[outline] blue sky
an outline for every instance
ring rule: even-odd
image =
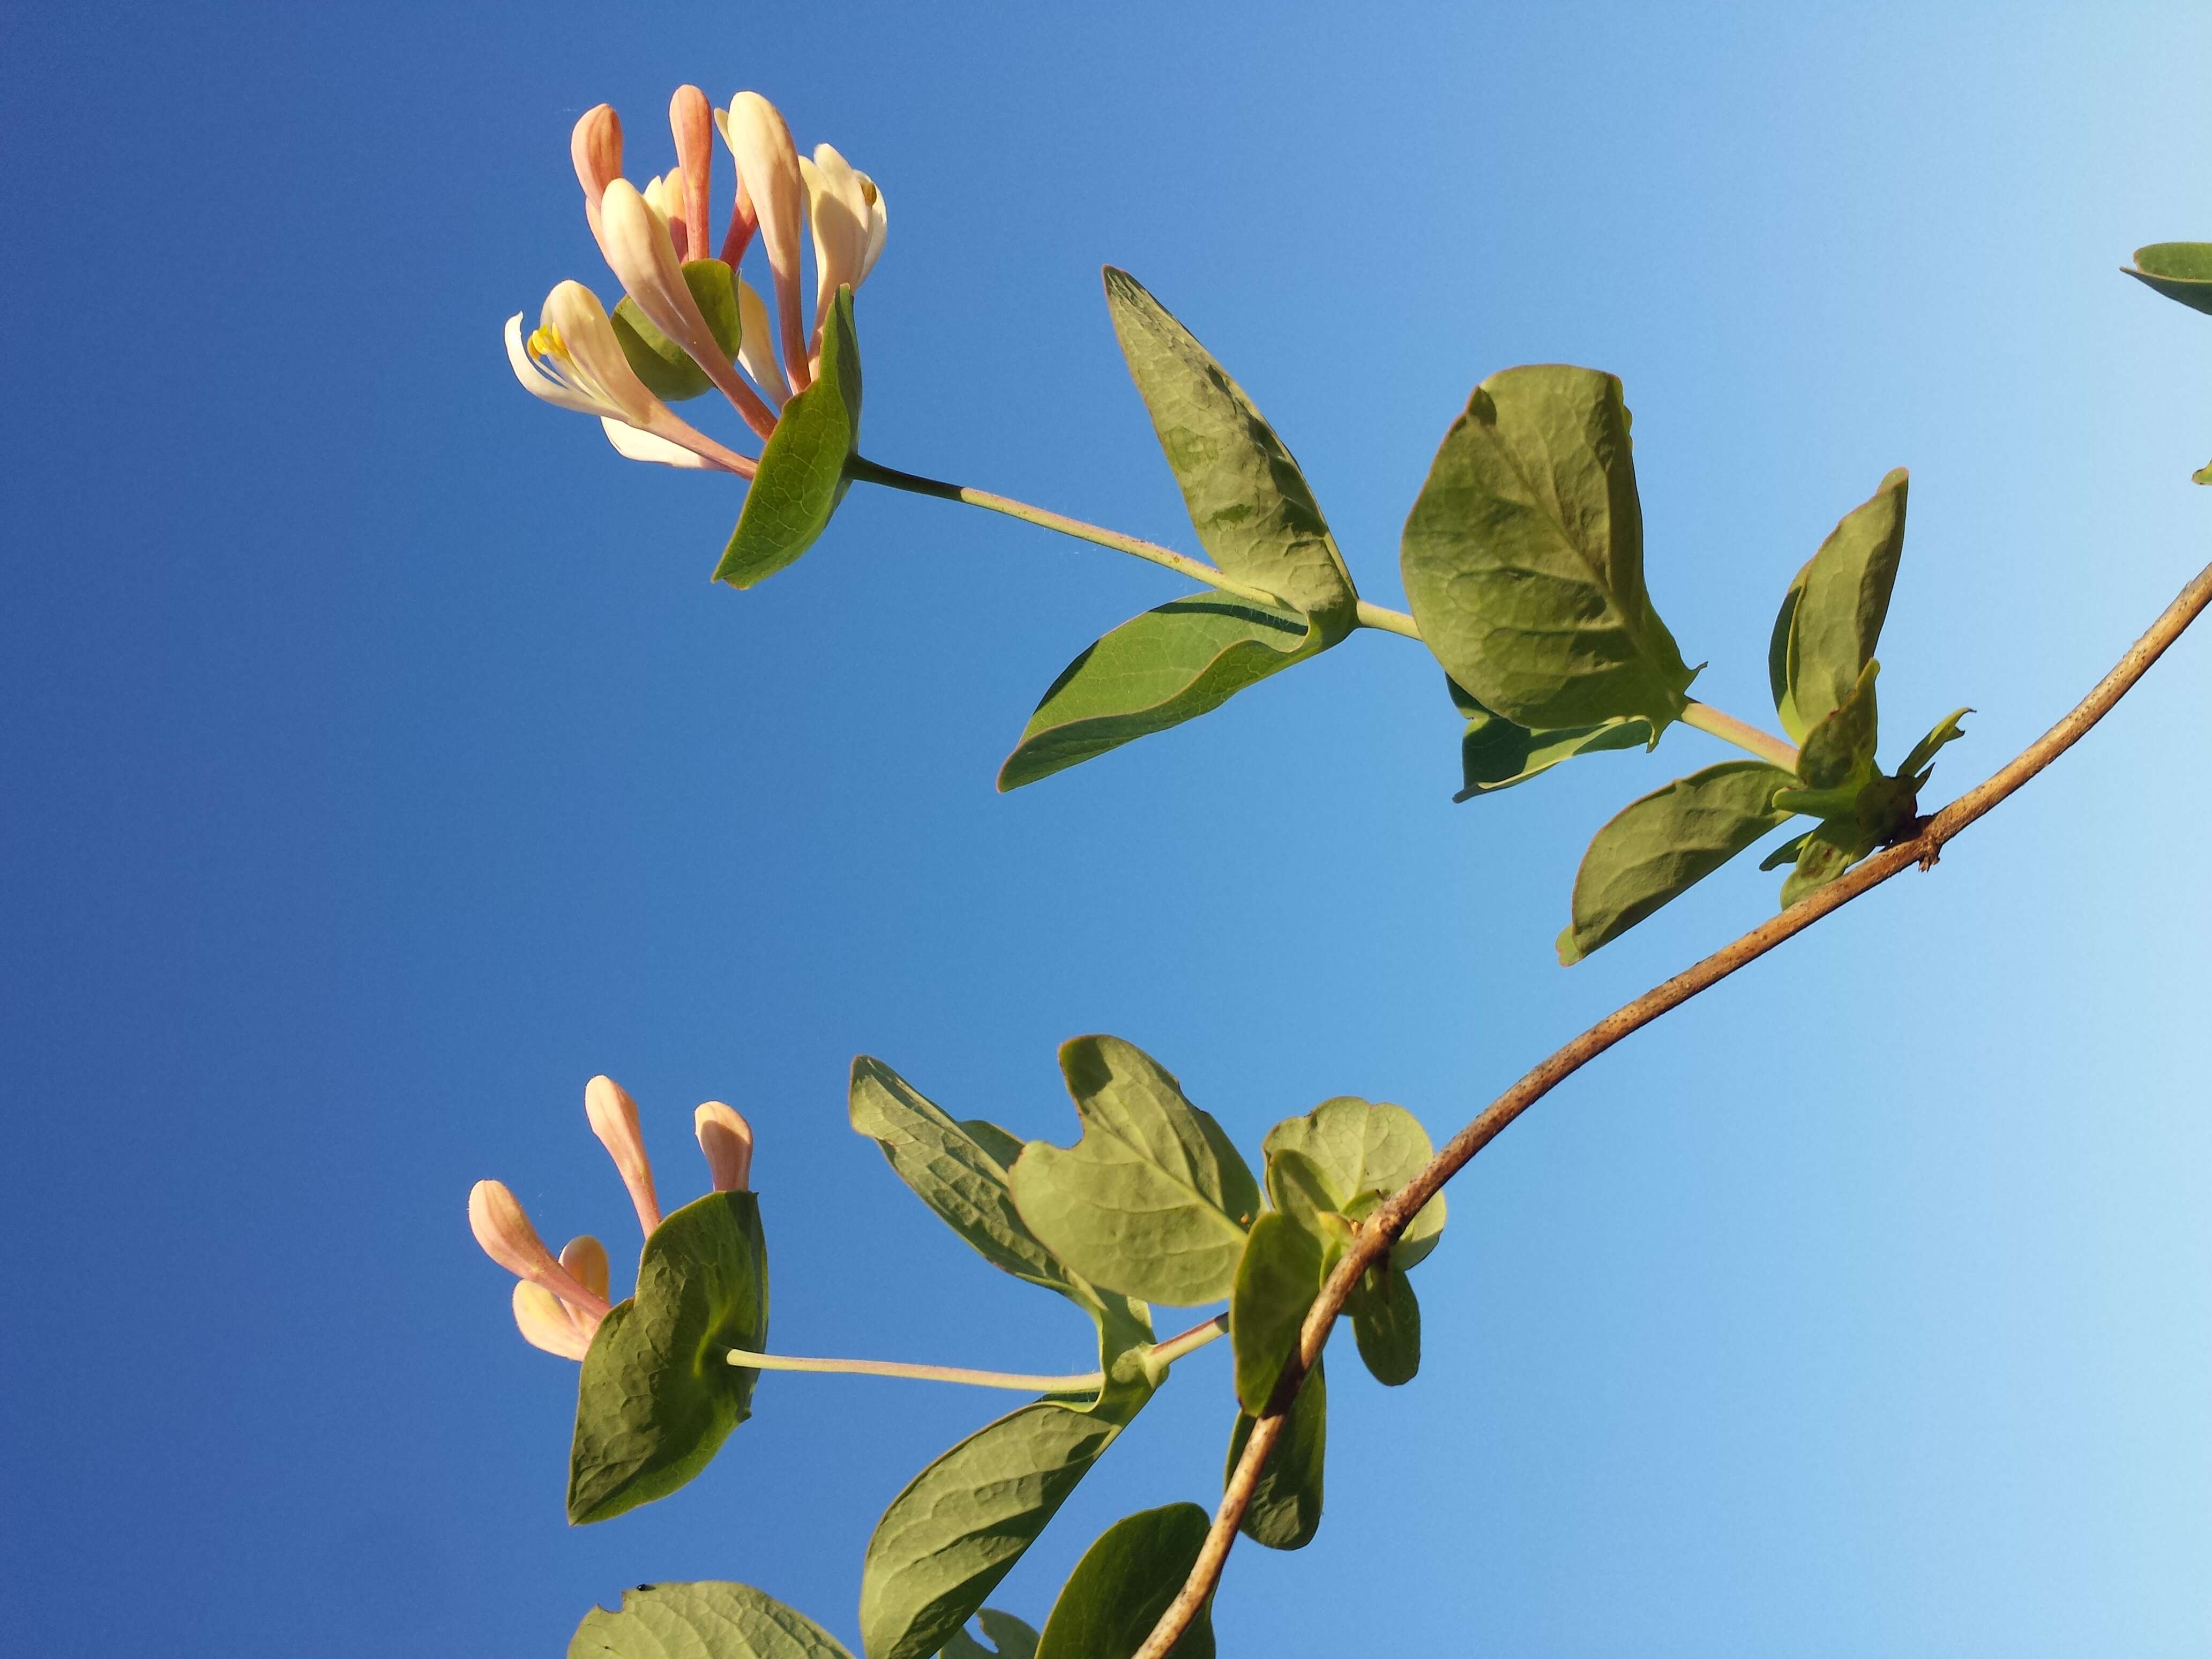
[[[0,54],[11,343],[0,422],[8,599],[0,605],[0,1057],[5,1057],[0,1551],[16,1642],[38,1654],[556,1654],[586,1608],[641,1580],[750,1581],[853,1638],[860,1552],[884,1502],[1004,1400],[868,1380],[771,1378],[720,1462],[670,1502],[581,1531],[561,1517],[573,1370],[520,1344],[462,1213],[471,1181],[506,1178],[549,1233],[627,1239],[627,1206],[581,1120],[584,1079],[609,1071],[639,1098],[668,1191],[702,1185],[688,1117],[714,1096],[754,1120],[781,1347],[1056,1370],[1085,1364],[1084,1326],[973,1259],[845,1126],[845,1066],[875,1053],[956,1111],[1070,1140],[1054,1045],[1106,1030],[1157,1054],[1243,1142],[1336,1092],[1401,1101],[1443,1135],[1560,1039],[1769,910],[1776,878],[1735,868],[1571,973],[1551,957],[1582,845],[1622,800],[1723,753],[1694,732],[1456,807],[1456,720],[1419,647],[1368,634],[1207,718],[1003,799],[990,780],[1040,691],[1091,637],[1176,588],[1135,562],[945,504],[859,489],[805,562],[746,595],[706,580],[738,502],[728,483],[630,465],[507,376],[498,326],[572,274],[607,292],[565,158],[569,124],[602,99],[629,116],[635,177],[668,164],[658,115],[676,83],[757,88],[882,182],[892,234],[860,305],[870,453],[1190,547],[1189,529],[1111,341],[1097,268],[1134,270],[1235,373],[1297,451],[1368,595],[1397,602],[1396,534],[1438,438],[1477,379],[1514,362],[1568,360],[1621,374],[1634,411],[1653,593],[1714,702],[1762,717],[1766,630],[1789,574],[1892,465],[1914,469],[1908,551],[1882,653],[1893,749],[1960,702],[1980,710],[1937,770],[1939,798],[1986,774],[2077,697],[2212,550],[2212,325],[2114,273],[2138,242],[2212,236],[2212,21],[2197,7],[18,7]],[[1304,1556],[1239,1551],[1218,1613],[1229,1647],[1567,1653],[2197,1653],[2212,1629],[2212,1142],[2203,1076],[2206,641],[2189,638],[2080,750],[1952,849],[1589,1068],[1470,1169],[1423,1281],[1427,1365],[1398,1392],[1336,1368],[1328,1521]],[[1121,1513],[1214,1492],[1231,1413],[1224,1354],[1187,1363],[996,1598],[1035,1621],[1084,1544]]]

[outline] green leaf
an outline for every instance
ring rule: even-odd
[[[1770,674],[1781,721],[1792,740],[1800,742],[1850,694],[1875,650],[1891,597],[1905,536],[1909,476],[1902,467],[1888,472],[1872,497],[1844,516],[1793,580],[1770,646]]]
[[[1324,637],[1299,614],[1216,592],[1173,600],[1127,621],[1086,648],[1049,687],[998,775],[1002,793],[1030,783],[1136,739],[1209,713],[1237,692],[1324,648]]]
[[[1032,1140],[1010,1172],[1013,1200],[1029,1231],[1072,1270],[1092,1282],[1148,1301],[1188,1306],[1228,1296],[1245,1245],[1245,1230],[1261,1209],[1258,1188],[1248,1167],[1212,1118],[1188,1102],[1173,1076],[1132,1044],[1109,1036],[1086,1036],[1063,1044],[1060,1061],[1084,1130],[1072,1150]]]
[[[614,1306],[595,1335],[581,1367],[567,1508],[572,1523],[602,1521],[673,1492],[701,1472],[733,1428],[748,1416],[757,1373],[726,1364],[728,1349],[761,1350],[768,1324],[767,1259],[756,1196],[750,1192],[712,1193],[668,1216],[645,1244],[635,1297]]]
[[[713,382],[681,347],[657,329],[631,299],[625,297],[611,314],[615,335],[629,364],[649,391],[665,401],[680,401],[696,397],[712,389]],[[736,361],[741,339],[740,313],[732,268],[716,258],[690,261],[683,265],[683,276],[712,334],[727,358]]]
[[[1769,872],[1784,866],[1795,864],[1813,833],[1808,830],[1785,841],[1763,859],[1759,867],[1763,872]]]
[[[1692,674],[1647,597],[1643,568],[1643,528],[1621,383],[1610,374],[1556,364],[1507,369],[1484,380],[1444,439],[1403,531],[1401,565],[1413,615],[1447,673],[1489,709],[1532,730],[1559,730],[1641,716],[1655,735],[1681,714]]]
[[[1571,923],[1559,939],[1560,962],[1570,966],[1640,921],[1792,816],[1773,805],[1775,793],[1798,782],[1794,775],[1763,762],[1737,760],[1708,768],[1632,802],[1598,832],[1583,857],[1574,885]]]
[[[1264,1464],[1239,1530],[1266,1547],[1280,1550],[1301,1549],[1316,1535],[1322,1516],[1326,1437],[1326,1386],[1322,1364],[1318,1360],[1297,1394],[1283,1431]],[[1224,1466],[1224,1486],[1243,1455],[1256,1419],[1251,1413],[1239,1412]]]
[[[1327,1240],[1334,1226],[1348,1225],[1338,1198],[1314,1160],[1294,1150],[1268,1153],[1265,1177],[1267,1192],[1274,1207],[1317,1239]]]
[[[2191,474],[2191,481],[2201,485],[2212,485],[2212,462],[2209,462],[2206,465]]]
[[[1104,272],[1105,292],[1116,335],[1202,544],[1223,572],[1273,595],[1312,619],[1318,649],[1340,641],[1355,626],[1357,595],[1340,554],[1302,472],[1279,437],[1243,392],[1190,333],[1128,273],[1108,266]]]
[[[1101,1355],[1109,1385],[1093,1402],[1040,1400],[987,1425],[930,1464],[895,1498],[874,1529],[864,1561],[859,1619],[869,1659],[925,1659],[939,1651],[981,1607],[1121,1431],[1149,1400],[1154,1386],[1130,1333],[1119,1340],[1102,1330]]]
[[[1850,865],[1874,849],[1855,822],[1829,818],[1803,836],[1792,870],[1781,888],[1780,904],[1785,909],[1809,893],[1842,876]]]
[[[568,1659],[851,1659],[842,1644],[803,1614],[747,1584],[711,1581],[646,1585],[623,1593],[620,1612],[595,1608],[583,1619],[568,1650]]]
[[[861,1055],[853,1062],[848,1099],[849,1119],[856,1131],[876,1140],[897,1175],[949,1225],[995,1267],[1030,1282],[1069,1294],[1073,1287],[1062,1265],[1031,1233],[1013,1204],[1003,1156],[1010,1144],[1018,1157],[1020,1144],[995,1126],[957,1124],[881,1060]],[[997,1153],[979,1139],[979,1131],[997,1141]]]
[[[963,1628],[955,1632],[943,1650],[939,1659],[1034,1659],[1040,1634],[1023,1620],[999,1610],[986,1607],[975,1616],[993,1646],[987,1649]]]
[[[1420,1354],[1420,1312],[1409,1279],[1396,1264],[1390,1263],[1381,1272],[1370,1269],[1351,1307],[1357,1348],[1371,1374],[1385,1386],[1400,1386],[1410,1381],[1418,1371]]]
[[[1297,1346],[1300,1328],[1327,1274],[1322,1242],[1287,1214],[1272,1210],[1255,1221],[1237,1272],[1231,1303],[1231,1335],[1234,1351],[1236,1390],[1242,1409],[1254,1416],[1264,1414],[1282,1371]]]
[[[1330,1208],[1347,1212],[1363,1194],[1389,1195],[1401,1188],[1433,1158],[1433,1146],[1419,1121],[1401,1106],[1341,1096],[1324,1102],[1308,1115],[1283,1121],[1270,1130],[1261,1143],[1268,1170],[1269,1189],[1280,1210],[1291,1207],[1278,1193],[1277,1168],[1292,1156],[1310,1160],[1330,1199]],[[1441,1192],[1424,1206],[1392,1249],[1392,1261],[1407,1268],[1424,1259],[1438,1243],[1447,1218],[1447,1203]]]
[[[1650,721],[1631,716],[1592,725],[1535,732],[1486,708],[1447,676],[1447,685],[1468,723],[1461,742],[1464,787],[1453,798],[1458,803],[1521,783],[1556,764],[1582,754],[1650,745],[1652,736]]]
[[[732,538],[714,576],[740,589],[750,587],[794,562],[819,538],[842,500],[848,483],[847,468],[858,447],[863,386],[850,290],[842,287],[824,326],[821,361],[815,381],[786,404],[764,449]]]
[[[1867,661],[1848,695],[1804,736],[1796,773],[1807,788],[1817,791],[1858,789],[1880,775],[1875,756],[1878,744],[1878,709],[1875,685],[1880,666],[1878,660]]]
[[[2123,270],[2160,294],[2202,312],[2212,313],[2212,243],[2166,242],[2146,246],[2135,251],[2133,268],[2123,267]]]
[[[1943,746],[1965,736],[1960,723],[1964,716],[1975,711],[1970,708],[1962,708],[1952,712],[1915,745],[1898,770],[1896,775],[1911,782],[1916,792],[1925,784],[1928,771],[1935,757]]]
[[[1185,1502],[1138,1513],[1115,1523],[1085,1552],[1064,1586],[1044,1628],[1036,1659],[1130,1659],[1181,1589],[1202,1547],[1210,1523],[1205,1510]],[[1212,1659],[1215,1650],[1209,1600],[1170,1651],[1171,1659]]]

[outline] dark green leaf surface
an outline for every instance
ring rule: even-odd
[[[1364,1364],[1377,1381],[1389,1387],[1409,1382],[1418,1371],[1420,1355],[1420,1311],[1410,1282],[1402,1270],[1394,1263],[1380,1273],[1370,1271],[1352,1310],[1356,1345]]]
[[[1130,1349],[1102,1336],[1102,1364],[1110,1378],[1107,1389],[1092,1403],[1041,1401],[1020,1408],[972,1435],[926,1468],[890,1505],[871,1538],[864,1562],[859,1617],[868,1659],[929,1659],[976,1612],[1120,1432],[1150,1398],[1153,1385]]]
[[[1445,437],[1402,533],[1401,565],[1413,615],[1447,673],[1488,709],[1534,731],[1561,730],[1640,716],[1656,733],[1680,714],[1692,673],[1647,597],[1643,567],[1643,528],[1621,384],[1610,374],[1556,364],[1507,369],[1484,380]]]
[[[816,380],[787,404],[765,447],[732,537],[714,573],[714,580],[747,589],[795,561],[820,537],[843,498],[848,483],[846,469],[859,444],[862,384],[850,290],[842,288],[824,327],[821,364]]]
[[[2212,313],[2212,243],[2168,242],[2146,246],[2135,251],[2133,267],[2122,270],[2163,295],[2202,312]],[[2212,465],[2204,470],[2212,474]]]
[[[1282,1433],[1264,1466],[1239,1529],[1261,1545],[1280,1550],[1301,1549],[1316,1536],[1322,1518],[1326,1440],[1326,1385],[1322,1363],[1318,1361],[1300,1388]],[[1251,1413],[1239,1412],[1224,1465],[1224,1486],[1242,1455],[1256,1419]]]
[[[941,1659],[1034,1659],[1040,1634],[1024,1621],[1001,1611],[986,1607],[975,1615],[992,1646],[988,1649],[963,1629],[956,1632],[942,1650]]]
[[[624,1592],[620,1612],[595,1607],[581,1622],[568,1650],[568,1659],[851,1659],[843,1646],[803,1614],[750,1586],[733,1582],[650,1584]]]
[[[1178,1592],[1197,1559],[1209,1527],[1206,1510],[1187,1502],[1139,1512],[1114,1524],[1086,1551],[1060,1592],[1042,1632],[1036,1659],[1130,1659]],[[1171,1659],[1212,1659],[1215,1650],[1210,1598],[1170,1652]]]
[[[1763,762],[1740,761],[1716,764],[1632,802],[1597,833],[1580,864],[1572,896],[1572,923],[1559,937],[1558,950],[1561,963],[1571,965],[1630,928],[1789,818],[1772,805],[1775,793],[1798,782],[1794,775]]]
[[[649,391],[665,401],[682,401],[713,390],[713,382],[681,347],[660,331],[627,295],[611,315],[615,334],[629,363]],[[718,259],[689,261],[683,268],[684,278],[725,356],[736,361],[741,338],[740,313],[731,268]]]
[[[645,1244],[635,1297],[616,1306],[600,1327],[582,1364],[568,1498],[568,1517],[577,1524],[603,1520],[673,1492],[702,1470],[732,1429],[747,1417],[757,1372],[729,1366],[724,1356],[732,1346],[759,1352],[767,1334],[768,1261],[754,1194],[713,1193],[669,1215]]]
[[[1463,787],[1453,799],[1461,802],[1522,782],[1553,766],[1583,754],[1650,745],[1653,732],[1650,722],[1639,718],[1625,718],[1598,724],[1534,732],[1486,708],[1448,678],[1447,685],[1467,721],[1462,741]]]
[[[1425,1130],[1410,1111],[1389,1103],[1370,1103],[1357,1097],[1340,1097],[1326,1101],[1309,1114],[1278,1123],[1263,1139],[1271,1194],[1277,1192],[1276,1167],[1291,1154],[1309,1160],[1324,1185],[1334,1210],[1347,1212],[1363,1193],[1386,1196],[1401,1188],[1432,1158],[1434,1151]],[[1407,1268],[1425,1257],[1438,1242],[1448,1216],[1445,1197],[1440,1193],[1421,1208],[1392,1250],[1392,1260]],[[1275,1200],[1279,1210],[1291,1207],[1279,1194]]]
[[[1877,776],[1878,708],[1876,691],[1879,661],[1868,660],[1848,694],[1804,736],[1799,757],[1798,776],[1807,788],[1818,791],[1856,790]]]
[[[1105,290],[1115,332],[1203,546],[1223,572],[1273,595],[1312,619],[1319,647],[1334,644],[1354,627],[1357,596],[1345,564],[1307,483],[1284,444],[1241,389],[1185,328],[1133,276],[1109,266],[1104,272]]]
[[[1073,1271],[1094,1283],[1151,1302],[1188,1306],[1228,1296],[1244,1248],[1244,1231],[1261,1209],[1258,1188],[1248,1167],[1212,1117],[1188,1103],[1173,1076],[1132,1044],[1108,1036],[1074,1038],[1061,1048],[1061,1066],[1084,1128],[1082,1138],[1072,1150],[1032,1140],[1010,1172],[1014,1202],[1032,1235]]]
[[[1875,650],[1891,597],[1905,536],[1909,477],[1902,467],[1887,473],[1872,497],[1844,516],[1794,580],[1778,622],[1769,657],[1778,713],[1791,740],[1800,742],[1850,695]]]
[[[1322,1242],[1288,1214],[1274,1210],[1260,1216],[1252,1227],[1237,1273],[1231,1303],[1231,1336],[1234,1350],[1236,1392],[1242,1409],[1254,1417],[1263,1413],[1297,1343],[1303,1322],[1321,1287],[1326,1272]]]
[[[1212,711],[1237,692],[1322,649],[1323,637],[1299,614],[1215,593],[1173,600],[1125,623],[1085,650],[1048,689],[999,774],[998,787],[1006,792],[1049,775],[1122,744]]]

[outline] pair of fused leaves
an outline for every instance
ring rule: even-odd
[[[849,1112],[854,1129],[877,1141],[896,1174],[946,1223],[994,1267],[1066,1297],[1094,1320],[1105,1388],[1091,1397],[1040,1399],[985,1426],[929,1465],[894,1499],[874,1530],[865,1558],[860,1601],[861,1637],[870,1659],[927,1659],[955,1638],[1120,1432],[1148,1401],[1159,1379],[1147,1363],[1152,1332],[1145,1304],[1099,1286],[1069,1266],[1033,1231],[1013,1200],[1007,1170],[1022,1154],[1019,1140],[982,1119],[956,1121],[882,1062],[864,1057],[854,1064]]]
[[[729,1365],[725,1356],[733,1347],[758,1352],[766,1337],[769,1307],[767,1261],[757,1197],[750,1192],[716,1192],[668,1215],[645,1243],[635,1297],[617,1304],[599,1328],[581,1365],[567,1504],[568,1518],[577,1524],[604,1520],[670,1493],[698,1474],[749,1412],[757,1372]]]
[[[1128,274],[1109,267],[1104,288],[1116,335],[1203,548],[1226,574],[1280,601],[1273,605],[1218,592],[1179,599],[1146,611],[1088,647],[1050,686],[1000,773],[999,787],[1008,791],[1214,709],[1238,691],[1338,643],[1354,628],[1358,597],[1319,507],[1289,450],[1240,387],[1181,324]]]
[[[842,286],[824,325],[820,359],[811,385],[786,403],[762,455],[737,525],[713,577],[741,589],[750,587],[794,562],[818,538],[844,497],[859,441],[862,384],[850,289]],[[614,331],[628,361],[650,392],[666,402],[702,396],[714,384],[679,344],[664,335],[627,296],[611,315]],[[730,360],[736,361],[742,336],[741,312],[732,268],[717,258],[686,262],[682,274],[717,343]]]
[[[1693,675],[1645,590],[1643,522],[1633,466],[1629,416],[1617,377],[1568,365],[1534,365],[1508,369],[1485,379],[1444,437],[1402,532],[1401,566],[1411,610],[1468,725],[1462,744],[1463,799],[1513,785],[1577,754],[1654,744],[1666,726],[1680,715]]]
[[[1957,710],[1917,744],[1894,774],[1883,774],[1877,762],[1876,645],[1890,601],[1905,534],[1908,477],[1900,468],[1889,474],[1871,498],[1844,517],[1790,585],[1775,625],[1769,650],[1771,686],[1780,722],[1800,747],[1795,771],[1759,761],[1735,761],[1707,768],[1632,802],[1597,833],[1577,874],[1571,924],[1559,938],[1559,957],[1570,964],[1619,935],[1795,816],[1811,816],[1819,822],[1771,854],[1762,867],[1794,866],[1781,892],[1785,907],[1842,874],[1851,864],[1910,830],[1936,750],[1961,734]]]
[[[641,1586],[624,1593],[619,1611],[596,1607],[585,1616],[568,1648],[568,1659],[852,1659],[844,1646],[804,1614],[748,1584],[710,1581]],[[988,1650],[960,1630],[943,1649],[943,1659],[1036,1659],[1038,1633],[1019,1620],[994,1609],[985,1609],[980,1621],[994,1650]]]
[[[2135,251],[2133,267],[2123,267],[2123,270],[2162,295],[2201,312],[2212,313],[2212,243],[2167,242],[2147,246]],[[2212,462],[2191,474],[2194,483],[2212,485]]]

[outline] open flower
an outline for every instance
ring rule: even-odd
[[[571,1240],[556,1258],[541,1240],[514,1193],[501,1182],[486,1180],[471,1188],[468,1206],[471,1232],[488,1255],[518,1277],[512,1297],[514,1318],[524,1338],[540,1349],[580,1361],[610,1308],[609,1258],[599,1241],[586,1235]],[[611,1079],[599,1075],[586,1085],[586,1119],[615,1164],[647,1239],[659,1228],[662,1217],[634,1100]],[[695,1132],[708,1165],[713,1191],[743,1191],[748,1188],[752,1140],[750,1126],[732,1107],[709,1101],[695,1112]]]
[[[553,290],[538,331],[524,338],[519,315],[507,325],[509,359],[524,386],[544,400],[600,416],[612,447],[630,459],[753,476],[757,463],[678,418],[639,377],[636,353],[667,347],[690,361],[763,441],[791,396],[808,387],[819,368],[823,331],[840,287],[859,288],[882,252],[888,223],[882,191],[827,143],[803,159],[780,112],[757,92],[738,92],[726,109],[714,109],[696,86],[678,88],[669,107],[677,165],[638,187],[624,176],[623,124],[611,106],[599,105],[580,118],[572,135],[571,154],[592,234],[628,297],[629,330],[617,329],[589,289],[568,282]],[[735,165],[727,226],[717,246],[712,235],[717,130]],[[738,270],[757,236],[775,306]],[[811,295],[802,270],[810,230],[814,268]],[[653,380],[673,398],[702,389],[695,377],[685,390]]]

